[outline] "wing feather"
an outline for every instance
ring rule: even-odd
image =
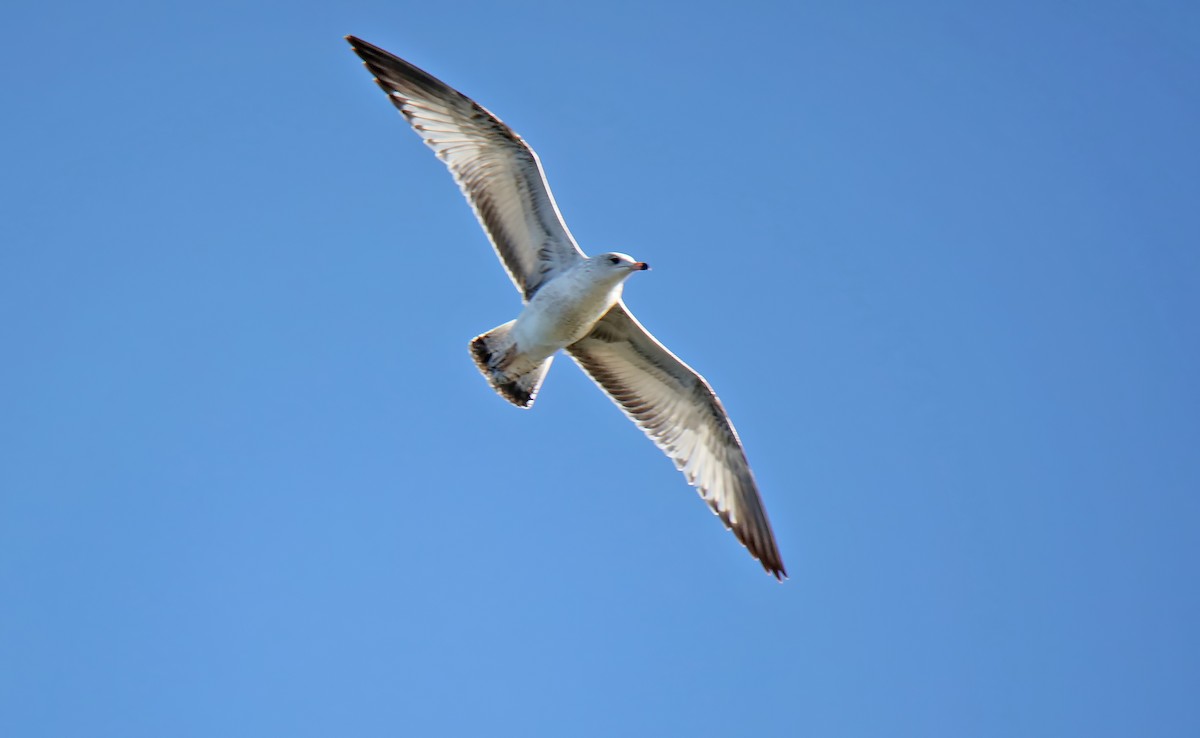
[[[350,35],[346,38],[389,98],[424,141],[448,167],[474,211],[516,287],[527,301],[546,282],[584,257],[562,219],[535,152],[517,134],[486,109],[419,68],[367,42]]]
[[[786,574],[767,515],[738,435],[721,403],[706,381],[650,335],[620,302],[598,322],[590,334],[567,348],[567,352],[618,406],[668,456],[714,511],[768,572],[783,580]]]

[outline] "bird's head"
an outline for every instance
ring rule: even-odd
[[[636,261],[629,255],[617,252],[611,252],[598,255],[589,259],[594,268],[617,279],[623,280],[634,272],[648,270],[649,266],[644,262]]]

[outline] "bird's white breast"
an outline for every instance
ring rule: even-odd
[[[513,335],[522,354],[550,354],[575,342],[587,335],[598,320],[620,299],[623,281],[614,281],[581,266],[564,273],[542,287],[527,304],[514,326]]]

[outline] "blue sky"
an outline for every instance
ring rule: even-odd
[[[25,4],[6,13],[0,242],[0,734],[16,736],[640,735],[1191,736],[1200,732],[1200,535],[1200,371],[1196,327],[1200,311],[1200,13],[1194,3],[818,4],[453,3],[132,3]],[[780,586],[763,573],[650,443],[568,361],[557,362],[533,412],[516,411],[492,393],[469,361],[467,340],[515,315],[520,302],[447,173],[392,109],[341,38],[351,32],[425,67],[494,111],[537,148],[565,218],[586,251],[622,250],[655,266],[629,283],[626,301],[647,326],[715,385],[748,447],[792,579]]]

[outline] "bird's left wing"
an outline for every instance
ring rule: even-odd
[[[459,92],[415,66],[367,42],[348,35],[347,40],[386,94],[431,149],[446,163],[477,216],[513,282],[527,301],[551,277],[584,258],[562,219],[534,151],[517,134],[487,110]]]
[[[666,453],[713,510],[769,573],[781,579],[787,576],[761,499],[739,438],[721,403],[707,382],[648,333],[621,303],[616,304],[585,338],[567,347],[567,352],[630,418]]]

